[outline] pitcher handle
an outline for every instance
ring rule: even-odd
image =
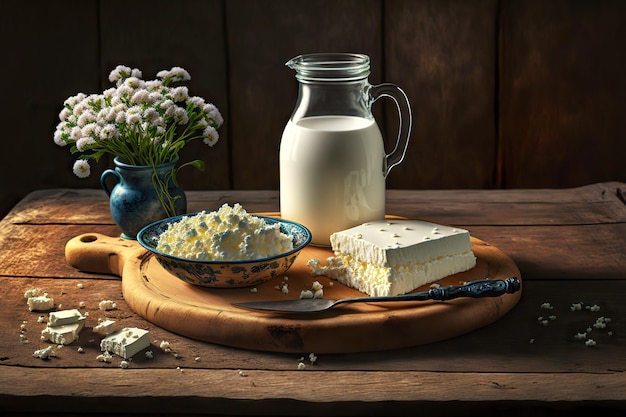
[[[398,111],[399,119],[399,126],[397,140],[394,148],[390,153],[385,155],[385,164],[383,170],[384,178],[388,175],[392,168],[401,163],[405,156],[408,147],[412,125],[412,116],[410,104],[407,96],[403,90],[394,84],[387,83],[371,86],[370,95],[372,99],[371,103],[382,97],[390,97],[395,103]]]
[[[115,185],[116,185],[122,181],[121,175],[116,171],[112,169],[108,169],[101,173],[100,182],[102,187],[109,198]],[[110,176],[116,177],[116,181],[113,187],[110,187],[107,181]]]

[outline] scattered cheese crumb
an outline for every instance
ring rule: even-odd
[[[246,377],[248,376],[243,370],[239,370],[238,373],[239,376],[242,377]]]
[[[533,339],[532,337],[529,341],[530,344],[533,344],[535,341],[534,337]]]
[[[297,366],[298,371],[299,370],[301,370],[305,369],[306,365],[302,362],[299,362]]]
[[[153,359],[154,356],[152,351],[151,350],[147,350],[145,353],[146,358],[151,359]]]
[[[288,289],[288,284],[286,283],[285,282],[281,288],[281,292],[284,294],[288,294],[289,290]]]
[[[582,303],[580,302],[578,303],[573,303],[570,307],[570,311],[581,311],[582,309]]]
[[[596,344],[595,340],[591,339],[589,339],[585,341],[585,345],[589,347],[597,346],[596,345]]]
[[[314,353],[310,353],[309,356],[309,360],[311,364],[313,364],[317,361],[317,357]]]
[[[198,356],[194,358],[195,363],[196,362],[198,362],[202,359]]]
[[[437,283],[432,283],[430,286],[431,289],[437,289],[441,287],[441,285]]]
[[[96,360],[106,363],[111,363],[112,357],[112,355],[107,351],[104,352],[96,357]]]
[[[104,311],[108,311],[116,309],[117,307],[116,303],[110,300],[101,300],[99,304],[99,309]]]
[[[26,299],[43,295],[43,290],[40,288],[33,288],[26,290],[24,294],[24,298]]]
[[[581,333],[578,333],[573,337],[578,340],[582,340],[587,338],[587,333],[585,332]]]
[[[120,367],[123,369],[127,369],[130,365],[130,363],[128,361],[124,360],[123,359],[120,363]]]
[[[77,286],[77,288],[81,289],[85,288],[84,287],[82,283],[78,283]]]
[[[302,299],[312,299],[314,296],[313,292],[310,290],[302,290],[299,298]]]
[[[159,345],[161,349],[167,352],[170,352],[171,350],[171,349],[170,345],[168,341],[162,340],[164,341],[161,341],[160,345]]]
[[[542,309],[551,310],[554,308],[549,302],[544,302],[541,306]]]
[[[83,348],[79,346],[77,349],[77,352],[80,353],[84,353],[84,349]]]
[[[82,302],[79,302],[79,308],[84,308],[86,307],[86,303],[84,301],[80,301]]]
[[[589,310],[593,312],[596,312],[600,310],[600,306],[594,304],[593,306],[587,306],[585,307],[588,311]]]
[[[253,293],[257,293],[258,291],[259,290],[255,287],[254,287],[250,289],[250,292]]]
[[[56,356],[55,352],[51,346],[46,347],[46,348],[38,350],[35,351],[32,356],[43,360]]]
[[[48,297],[48,293],[44,293],[44,294],[40,296],[30,297],[26,300],[30,311],[44,311],[51,310],[54,306],[54,300],[52,297]],[[59,308],[61,307],[59,304]]]

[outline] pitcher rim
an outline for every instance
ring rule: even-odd
[[[301,54],[289,60],[285,65],[290,68],[296,70],[296,78],[300,81],[349,81],[360,80],[368,77],[370,73],[370,59],[368,55],[357,53],[311,53],[309,54]]]

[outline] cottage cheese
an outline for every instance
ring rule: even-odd
[[[166,254],[192,260],[244,260],[271,257],[287,251],[293,249],[292,239],[287,235],[281,232],[278,224],[268,224],[261,218],[248,214],[239,203],[231,207],[225,203],[218,211],[209,212],[203,211],[195,215],[183,217],[180,221],[170,224],[167,230],[161,234],[156,249]]]
[[[447,276],[468,270],[475,266],[476,259],[472,251],[469,231],[416,220],[382,220],[371,222],[332,234],[330,240],[335,256],[328,258],[328,266],[321,266],[317,260],[309,260],[313,275],[323,275],[336,279],[343,284],[357,289],[371,296],[387,296],[407,293],[425,284],[431,283]]]

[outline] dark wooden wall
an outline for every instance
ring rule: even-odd
[[[3,63],[0,67],[2,86],[2,150],[0,154],[0,216],[33,189],[59,187],[99,187],[98,177],[109,161],[102,162],[87,180],[72,176],[70,150],[53,145],[52,136],[63,100],[78,92],[95,93],[109,86],[107,75],[118,63],[140,68],[149,79],[159,70],[181,65],[191,73],[190,92],[216,104],[226,119],[219,144],[210,149],[199,143],[184,150],[182,158],[201,157],[207,164],[206,172],[185,171],[180,179],[186,189],[279,189],[278,148],[282,130],[295,104],[298,83],[283,63],[299,53],[326,51],[364,52],[372,57],[371,83],[393,82],[405,89],[413,105],[415,121],[408,157],[388,176],[388,188],[507,188],[568,187],[609,180],[626,181],[624,162],[626,147],[626,1],[614,0],[183,0],[175,2],[160,0],[34,0],[4,0],[0,17]],[[376,103],[376,115],[390,146],[397,126],[392,105]]]

